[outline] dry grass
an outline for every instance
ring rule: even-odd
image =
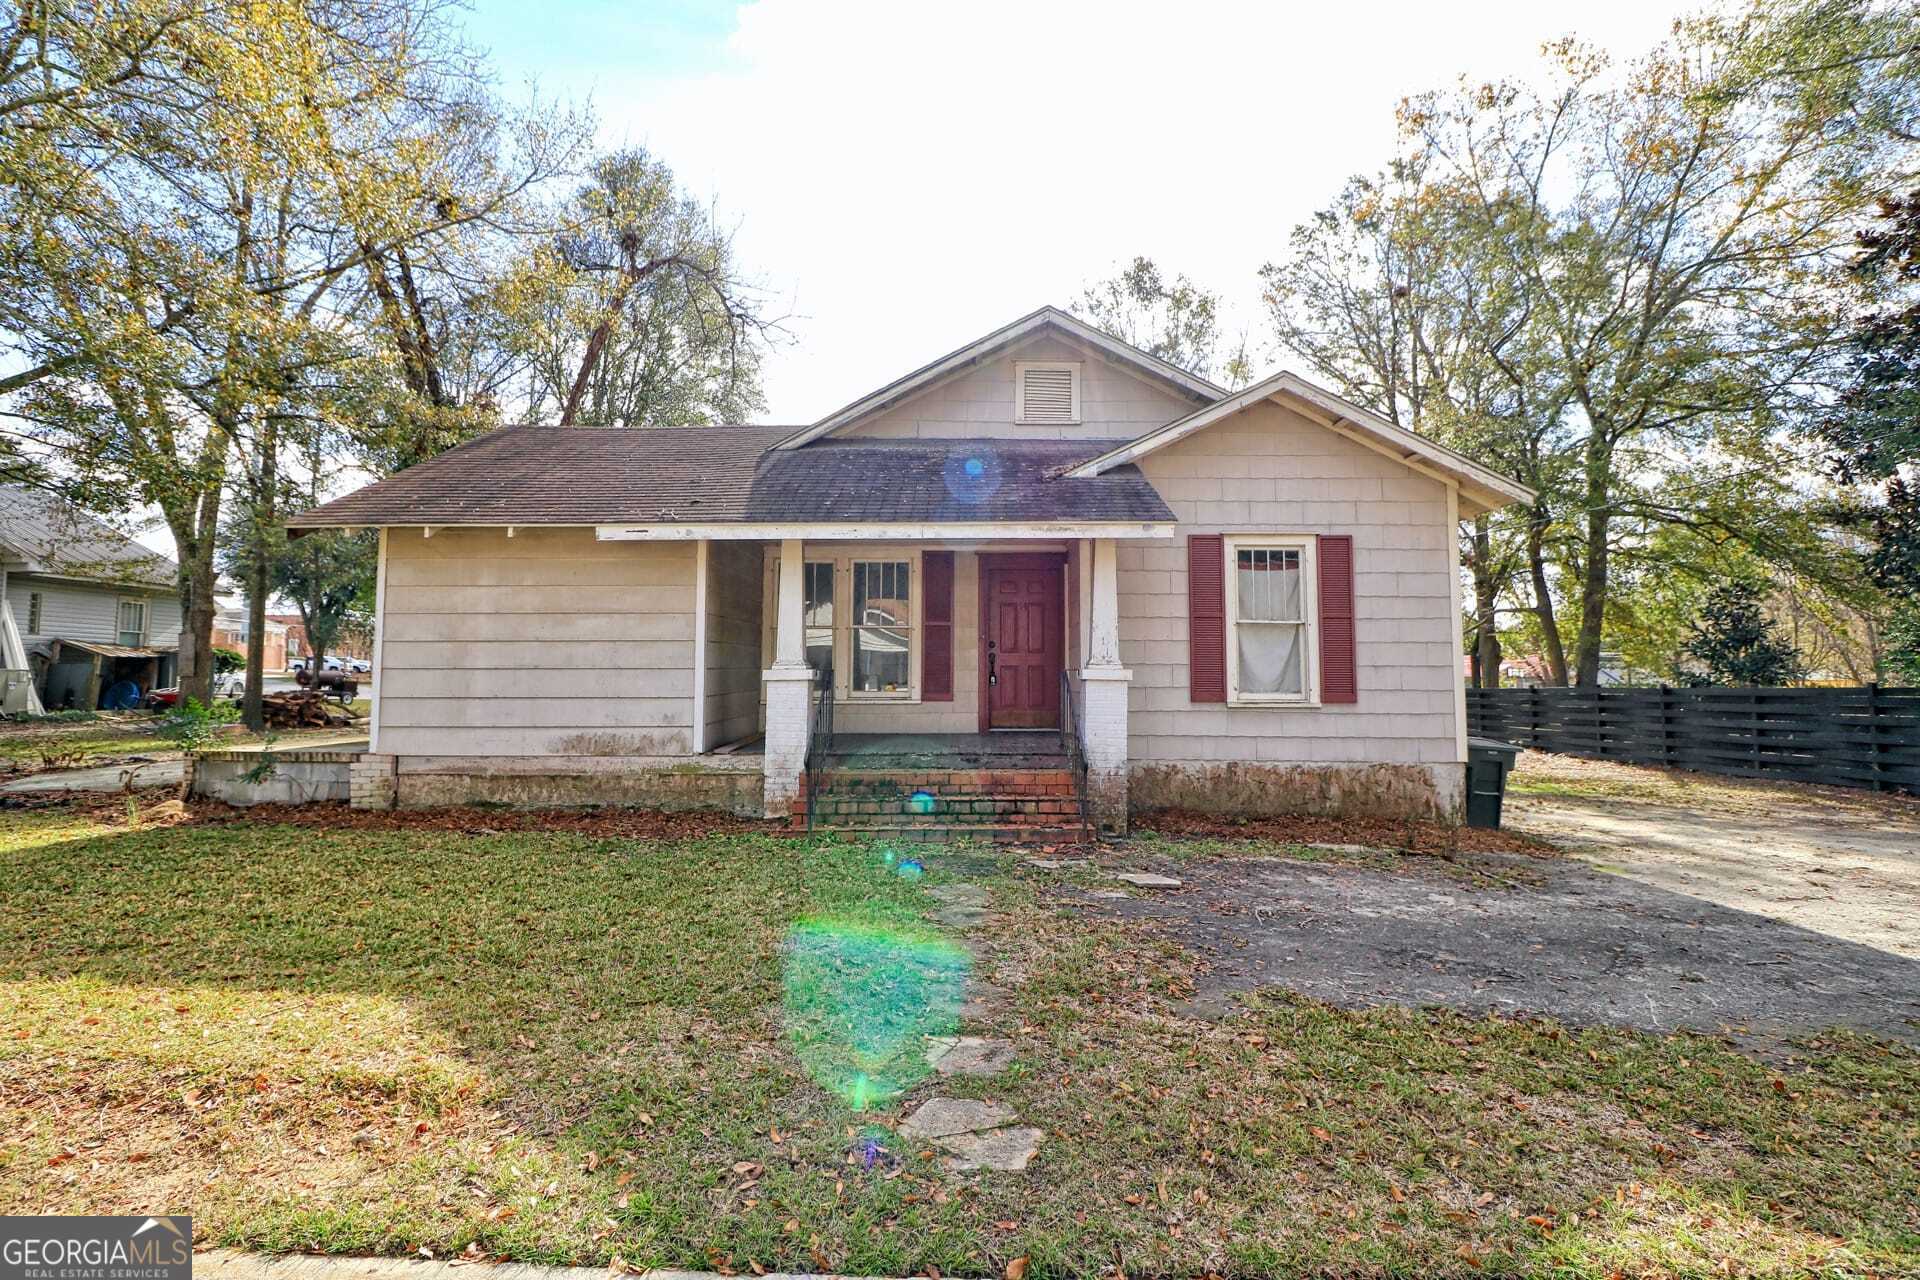
[[[173,807],[172,826],[124,826],[106,809],[0,813],[0,1212],[190,1210],[208,1240],[249,1246],[669,1266],[995,1275],[1023,1256],[1032,1275],[1677,1274],[1899,1273],[1920,1267],[1919,1063],[1911,1052],[1840,1036],[1808,1045],[1791,1065],[1760,1063],[1721,1043],[1407,1012],[1349,1013],[1278,997],[1224,1023],[1184,1016],[1199,960],[1126,925],[1089,925],[1050,905],[1010,867],[973,877],[993,888],[997,912],[976,967],[1002,994],[980,1026],[1014,1040],[1020,1059],[999,1078],[947,1083],[944,1091],[1003,1099],[1050,1136],[1026,1175],[952,1174],[888,1130],[931,1085],[862,1115],[807,1074],[782,1036],[782,944],[796,920],[821,917],[928,939],[926,882],[902,880],[874,847],[731,832],[535,830],[497,814],[459,823],[332,828],[196,815]],[[849,1144],[874,1133],[900,1162],[848,1163]]]

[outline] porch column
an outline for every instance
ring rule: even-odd
[[[808,741],[811,707],[809,693],[813,674],[806,662],[803,623],[804,546],[801,539],[786,539],[781,545],[776,601],[775,662],[762,674],[766,687],[766,725],[764,755],[764,804],[767,817],[786,817],[793,799],[799,794]]]
[[[1086,665],[1082,669],[1083,721],[1092,817],[1102,830],[1125,831],[1128,814],[1128,687],[1134,673],[1120,664],[1116,544],[1112,538],[1091,539],[1088,560],[1091,576],[1090,631]]]

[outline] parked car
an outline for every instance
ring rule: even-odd
[[[212,694],[214,698],[238,698],[244,693],[245,671],[238,671],[216,675],[212,682]],[[150,689],[146,696],[144,704],[149,710],[169,710],[178,705],[180,694],[178,686]]]

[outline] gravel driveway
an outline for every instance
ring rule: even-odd
[[[1896,798],[1752,785],[1530,756],[1515,775],[1524,791],[1509,798],[1509,826],[1555,839],[1574,856],[1547,860],[1477,854],[1470,860],[1505,883],[1470,883],[1446,865],[1412,856],[1387,869],[1278,858],[1197,859],[1166,867],[1186,882],[1173,892],[1120,900],[1084,895],[1087,910],[1153,921],[1212,962],[1196,999],[1201,1008],[1223,1009],[1237,992],[1276,985],[1347,1007],[1388,1003],[1550,1016],[1571,1023],[1733,1034],[1759,1041],[1837,1025],[1920,1045],[1920,805]]]

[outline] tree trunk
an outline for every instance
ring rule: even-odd
[[[214,561],[215,541],[221,496],[217,482],[194,504],[179,510],[180,515],[169,522],[179,549],[182,586],[183,628],[180,637],[178,678],[182,705],[190,699],[211,707],[214,669],[211,634],[217,609],[217,572]]]
[[[242,721],[251,732],[262,732],[265,727],[263,706],[264,686],[264,662],[266,647],[266,606],[269,577],[265,554],[256,554],[249,569],[246,590],[248,609],[248,646],[242,708]]]
[[[1576,644],[1576,684],[1585,687],[1597,686],[1599,682],[1605,609],[1607,599],[1610,522],[1610,447],[1600,443],[1598,434],[1589,446],[1587,464],[1587,513],[1580,627]]]
[[[1489,518],[1483,515],[1475,519],[1472,540],[1474,551],[1472,567],[1478,632],[1475,652],[1476,688],[1499,688],[1501,651],[1497,629],[1497,598],[1500,586],[1493,572]]]
[[[1541,631],[1551,682],[1556,686],[1564,687],[1567,683],[1567,667],[1564,647],[1557,623],[1544,556],[1544,540],[1552,521],[1550,513],[1537,506],[1530,515],[1527,545],[1530,575],[1534,596],[1534,608]]]

